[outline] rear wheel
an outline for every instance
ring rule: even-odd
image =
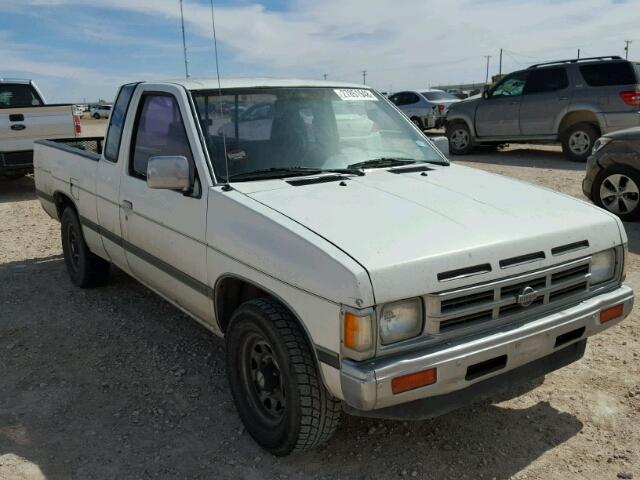
[[[92,287],[103,285],[107,281],[111,264],[91,252],[86,244],[78,218],[75,211],[68,206],[63,212],[61,220],[61,228],[62,244],[65,262],[69,276],[73,284],[82,288]]]
[[[591,153],[594,143],[599,136],[598,131],[594,126],[588,123],[579,123],[568,128],[564,133],[562,137],[562,145],[563,153],[570,159],[574,161],[584,162]]]
[[[640,219],[640,173],[632,168],[621,166],[614,166],[599,173],[592,187],[592,198],[597,205],[617,215],[624,221],[630,221]]]
[[[313,448],[329,439],[337,427],[341,411],[340,403],[331,396],[324,387],[309,344],[297,322],[285,307],[273,299],[264,298],[249,301],[240,306],[233,315],[226,334],[226,363],[228,379],[238,412],[248,432],[256,442],[274,455],[283,456],[293,452]]]
[[[465,123],[460,122],[447,125],[446,134],[449,140],[450,149],[451,153],[458,155],[462,155],[470,153],[472,151],[473,147],[472,137],[469,128]]]
[[[100,119],[101,117],[99,113],[94,113],[93,116],[94,119]]]

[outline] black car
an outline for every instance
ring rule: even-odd
[[[595,142],[592,155],[588,159],[586,171],[586,176],[583,181],[583,192],[597,205],[617,215],[624,221],[636,220],[640,218],[640,126],[607,134],[601,137]]]

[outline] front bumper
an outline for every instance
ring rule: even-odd
[[[341,386],[345,403],[356,410],[364,412],[443,395],[470,387],[474,384],[495,377],[552,354],[615,325],[629,314],[633,306],[634,294],[631,288],[623,285],[615,290],[586,300],[574,306],[526,323],[479,337],[415,352],[357,362],[346,359],[341,360]],[[434,384],[397,394],[392,393],[391,382],[393,378],[436,367],[438,380]],[[506,355],[506,361],[501,368],[488,371],[484,374],[469,379],[469,367],[473,367],[476,373],[478,365]],[[623,303],[623,315],[602,325],[599,321],[599,311]]]

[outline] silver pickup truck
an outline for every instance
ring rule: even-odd
[[[80,118],[73,114],[73,107],[69,104],[46,104],[44,97],[33,81],[20,79],[6,79],[0,78],[0,177],[17,178],[33,171],[33,142],[38,139],[51,139],[72,137],[81,133]]]
[[[228,382],[245,428],[259,444],[278,456],[313,447],[330,438],[342,413],[383,418],[428,418],[569,364],[583,356],[587,338],[619,323],[632,311],[634,293],[623,283],[627,237],[621,222],[615,216],[588,203],[507,178],[449,163],[440,150],[385,97],[362,85],[297,80],[243,79],[216,82],[210,80],[127,84],[120,89],[105,139],[40,141],[35,144],[36,191],[47,213],[60,221],[65,262],[72,282],[82,288],[106,283],[111,263],[128,273],[225,339]]]

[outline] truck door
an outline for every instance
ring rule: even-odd
[[[511,137],[520,135],[519,118],[519,113],[522,96],[527,75],[527,71],[521,71],[507,76],[494,88],[489,92],[487,97],[482,98],[477,108],[475,124],[478,137]]]
[[[520,109],[520,127],[522,135],[555,135],[555,124],[561,112],[565,111],[569,105],[571,98],[568,75],[565,67],[533,69],[529,74],[525,86]]]
[[[122,245],[122,231],[120,222],[119,199],[121,178],[125,163],[124,154],[127,150],[127,140],[130,136],[125,131],[125,125],[134,123],[135,112],[129,112],[129,106],[137,84],[130,84],[122,86],[118,93],[109,124],[106,138],[103,149],[103,155],[98,165],[96,184],[97,202],[97,216],[104,248],[113,263],[126,272],[130,273]]]
[[[128,156],[120,187],[120,220],[123,232],[125,253],[130,270],[136,278],[204,321],[212,321],[213,313],[212,290],[207,284],[206,239],[207,188],[210,183],[204,160],[204,156],[185,90],[178,86],[145,84],[138,87],[132,105],[136,105],[136,114],[130,139]],[[196,167],[196,188],[189,194],[171,190],[148,188],[146,181],[147,165],[150,158],[157,156],[184,156],[193,159]]]

